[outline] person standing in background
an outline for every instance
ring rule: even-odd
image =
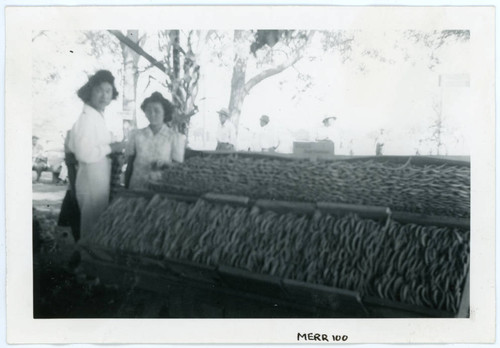
[[[277,132],[271,124],[270,126],[270,117],[266,115],[262,115],[260,119],[260,131],[258,135],[259,144],[258,146],[258,150],[264,152],[276,152],[276,149],[280,146],[280,141]]]
[[[421,151],[420,153],[422,147],[422,143],[423,143],[422,139],[419,139],[417,145],[415,147],[415,155],[417,156],[421,155]]]
[[[80,231],[82,240],[92,230],[99,217],[108,205],[110,196],[111,162],[109,155],[113,153],[121,153],[125,147],[124,142],[112,142],[112,135],[105,122],[104,113],[107,106],[117,97],[118,93],[114,84],[114,76],[108,70],[100,70],[90,77],[87,83],[78,90],[77,94],[84,103],[82,112],[70,131],[68,148],[70,152],[74,154],[78,164],[75,186],[77,200],[81,215]]]
[[[375,142],[376,144],[376,156],[382,156],[383,154],[383,147],[385,144],[385,140],[384,129],[380,129],[379,133],[376,138]]]
[[[39,182],[42,172],[48,168],[48,159],[43,147],[39,142],[39,138],[36,136],[32,136],[32,168],[37,174],[36,182]]]
[[[327,116],[322,120],[323,126],[318,129],[316,137],[316,142],[328,142],[333,144],[333,154],[338,154],[338,144],[340,143],[339,136],[334,124],[337,118],[334,116]]]
[[[236,130],[233,123],[229,120],[230,116],[228,108],[223,108],[218,111],[220,123],[218,127],[216,136],[217,144],[216,151],[235,151],[236,135]]]

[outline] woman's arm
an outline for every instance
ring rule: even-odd
[[[86,163],[93,163],[98,162],[112,152],[110,145],[102,141],[106,138],[104,133],[108,131],[103,121],[84,113],[74,126],[71,133],[70,140],[70,149],[76,156],[79,161]]]

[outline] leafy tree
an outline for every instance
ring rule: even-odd
[[[439,49],[452,43],[461,42],[468,42],[470,39],[470,30],[449,30],[433,31],[429,32],[413,30],[407,30],[403,32],[403,39],[407,41],[414,49],[423,49],[428,52],[427,57],[428,57],[427,66],[430,70],[434,70],[441,62],[439,55]],[[408,55],[408,46],[399,48]]]
[[[234,62],[231,83],[231,89],[229,102],[228,106],[233,123],[238,126],[240,116],[244,101],[246,97],[254,87],[264,80],[280,73],[292,66],[303,57],[314,35],[314,31],[258,31],[254,32],[239,30],[234,30]],[[261,70],[251,78],[247,78],[247,66],[250,59],[260,59],[256,64]]]
[[[430,127],[432,131],[431,135],[428,140],[435,144],[436,148],[436,154],[438,155],[442,154],[443,140],[443,133],[445,132],[443,119],[442,106],[442,100],[435,98],[432,103],[432,109],[436,117]]]

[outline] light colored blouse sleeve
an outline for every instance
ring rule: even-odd
[[[95,163],[103,160],[106,156],[112,152],[109,142],[110,138],[106,132],[108,132],[104,122],[98,122],[89,115],[82,114],[82,116],[72,128],[70,136],[70,149],[75,155],[78,161],[85,163]]]

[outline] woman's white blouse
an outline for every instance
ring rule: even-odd
[[[79,162],[88,163],[95,163],[103,160],[106,156],[112,152],[110,145],[112,138],[111,134],[107,126],[103,115],[89,105],[85,104],[81,115],[72,128],[70,135],[69,148],[75,155]]]
[[[135,156],[132,175],[130,184],[130,188],[135,189],[144,188],[148,181],[151,173],[153,163],[165,164],[174,161],[183,163],[185,140],[185,136],[174,131],[164,124],[157,134],[153,133],[150,127],[143,128],[131,133],[131,136],[127,145],[126,156]]]

